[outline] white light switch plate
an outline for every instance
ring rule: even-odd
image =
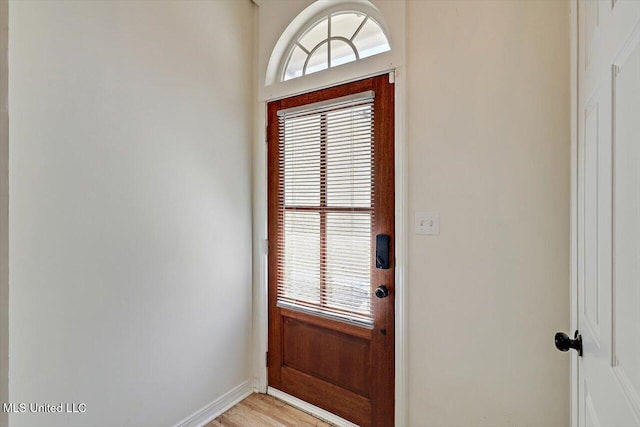
[[[434,235],[439,235],[440,228],[439,217],[439,212],[420,212],[416,211],[415,214],[415,234]]]

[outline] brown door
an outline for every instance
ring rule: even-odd
[[[392,426],[394,421],[394,87],[385,75],[268,103],[268,177],[269,309],[268,381],[270,386],[315,405],[362,426]]]

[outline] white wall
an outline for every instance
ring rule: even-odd
[[[8,293],[9,289],[8,258],[8,189],[8,145],[9,141],[8,124],[8,105],[7,101],[8,77],[7,47],[8,39],[8,1],[0,0],[0,405],[8,400],[8,316]],[[8,422],[8,414],[0,412],[0,427],[5,427]]]
[[[409,316],[409,422],[409,426],[508,426],[512,425],[565,426],[569,424],[569,358],[553,349],[553,333],[569,327],[569,129],[569,3],[560,1],[375,1],[395,33],[406,38],[406,79],[408,131],[408,182],[409,266],[406,287]],[[303,10],[309,1],[259,0],[259,64],[262,80],[273,46],[290,20]],[[413,211],[438,210],[441,216],[441,236],[433,237],[412,235]],[[319,73],[309,76],[308,82],[289,83],[291,93],[302,87],[327,84]],[[354,69],[332,70],[337,80],[352,77]],[[287,90],[264,88],[261,99],[284,94]],[[406,8],[406,26],[396,15],[396,11]],[[261,156],[263,147],[257,147],[256,154]],[[256,202],[257,212],[265,211]]]
[[[251,328],[251,157],[253,50],[253,4],[248,0],[208,1],[90,1],[10,2],[9,104],[11,121],[10,158],[10,399],[14,402],[86,402],[85,415],[10,415],[11,426],[172,425],[250,378]]]
[[[410,426],[569,426],[569,357],[554,350],[553,334],[569,327],[569,172],[570,168],[569,105],[569,2],[531,1],[408,1],[409,145],[409,210],[439,210],[442,234],[437,237],[410,235],[409,284]]]

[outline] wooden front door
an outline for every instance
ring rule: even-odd
[[[394,87],[385,75],[268,103],[268,181],[269,306],[268,380],[269,386],[294,396],[362,426],[392,426],[394,421]]]

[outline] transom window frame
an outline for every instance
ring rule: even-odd
[[[305,22],[290,40],[282,55],[280,63],[277,70],[277,82],[281,83],[299,79],[315,73],[304,73],[310,57],[321,44],[328,44],[329,50],[332,40],[341,41],[350,45],[355,53],[356,60],[347,62],[347,64],[382,55],[389,54],[393,51],[394,47],[389,31],[383,17],[375,7],[367,7],[363,4],[359,3],[345,3],[338,6],[324,9]],[[361,53],[353,43],[353,40],[368,20],[373,22],[379,28],[386,39],[389,49],[378,53],[361,58]],[[360,26],[352,36],[351,40],[339,36],[335,37],[331,37],[331,27],[330,22],[333,15],[347,14],[354,13],[365,16]],[[328,19],[329,23],[327,37],[317,44],[311,49],[307,49],[300,45],[300,39],[305,35],[324,19]],[[291,78],[285,78],[286,70],[296,46],[308,52],[302,75]],[[327,68],[321,71],[332,69],[345,64],[331,65],[331,55],[329,55]]]

